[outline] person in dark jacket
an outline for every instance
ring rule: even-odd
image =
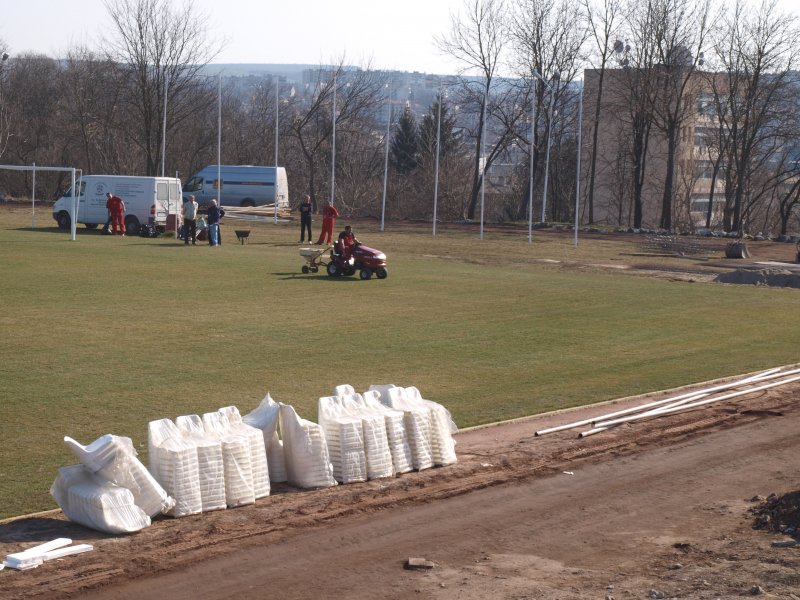
[[[306,195],[300,206],[301,232],[301,237],[299,243],[304,243],[306,230],[308,234],[308,242],[312,243],[311,223],[312,211],[312,205],[310,196]]]
[[[216,199],[212,199],[209,204],[207,211],[208,240],[210,246],[216,246],[221,244],[220,220],[223,215],[224,217],[224,210],[218,207]]]

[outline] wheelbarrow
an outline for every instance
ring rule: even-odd
[[[329,250],[331,246],[326,246],[319,248],[300,248],[299,251],[300,255],[307,261],[302,267],[302,273],[306,274],[311,273],[317,273],[320,267],[324,267],[328,264],[324,256]]]

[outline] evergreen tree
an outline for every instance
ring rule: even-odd
[[[404,110],[398,122],[397,131],[391,143],[390,150],[390,160],[393,167],[398,173],[407,174],[414,170],[418,164],[418,139],[417,126],[413,115],[408,105]]]
[[[435,162],[436,158],[437,129],[439,118],[439,98],[429,108],[423,118],[419,128],[419,153],[421,162]],[[460,135],[455,126],[455,117],[450,113],[448,105],[444,100],[441,107],[441,124],[439,130],[439,159],[442,163],[446,158],[456,152],[460,144]]]

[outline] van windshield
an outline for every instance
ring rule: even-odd
[[[86,183],[85,181],[81,181],[79,185],[77,186],[79,191],[77,196],[84,196],[85,192]],[[70,186],[67,190],[63,195],[63,196],[67,197],[71,197],[72,195],[72,187]]]
[[[203,177],[192,177],[186,184],[183,188],[183,191],[192,192],[200,191],[203,186]]]

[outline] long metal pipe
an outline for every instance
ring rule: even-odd
[[[607,427],[621,423],[670,414],[703,406],[716,402],[768,389],[796,381],[800,380],[800,374],[787,379],[758,386],[744,390],[733,392],[709,399],[657,411],[653,411],[637,415],[632,415],[618,419],[597,423],[595,427]]]
[[[768,377],[781,369],[779,368],[774,368],[740,380],[720,385],[705,389],[698,390],[673,397],[644,404],[599,416],[563,425],[536,431],[534,436],[538,436],[592,424],[615,417],[638,412],[655,406],[659,406],[690,398],[694,399],[701,394],[709,394],[715,392],[733,388]],[[800,372],[800,368],[799,370],[786,372],[789,374],[796,372]]]

